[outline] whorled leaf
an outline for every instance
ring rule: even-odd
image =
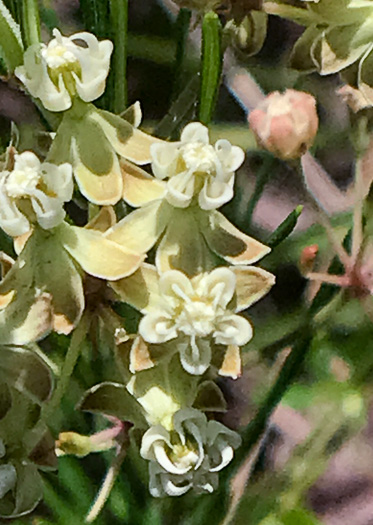
[[[4,2],[0,0],[0,55],[3,59],[9,72],[12,73],[16,67],[23,63],[23,46],[20,28],[19,26],[12,17]]]

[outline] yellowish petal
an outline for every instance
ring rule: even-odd
[[[121,199],[123,191],[123,182],[118,159],[113,151],[111,154],[112,160],[109,171],[103,174],[97,174],[90,170],[87,166],[82,163],[77,151],[74,141],[73,142],[73,168],[75,177],[81,192],[90,202],[97,204],[104,205],[115,204]]]
[[[259,300],[267,294],[275,282],[275,276],[269,272],[257,267],[249,266],[238,266],[229,268],[236,274],[236,311],[238,312],[247,308]]]
[[[123,301],[131,305],[138,310],[142,312],[148,312],[157,309],[160,300],[159,285],[159,277],[155,266],[145,263],[143,263],[135,273],[125,279],[121,279],[115,282],[111,283],[111,285],[114,290],[120,297]]]
[[[166,184],[151,176],[148,173],[137,166],[122,159],[120,161],[120,165],[123,178],[123,199],[129,204],[134,207],[142,206],[152,201],[162,198],[166,192]]]
[[[248,236],[239,230],[223,216],[220,212],[213,210],[213,211],[200,213],[200,226],[207,243],[211,249],[218,255],[230,263],[235,265],[242,264],[251,264],[259,260],[270,252],[270,248],[261,243],[253,238]]]
[[[130,250],[141,253],[145,253],[151,249],[161,236],[169,221],[170,211],[168,204],[161,201],[154,201],[141,208],[136,210],[127,216],[118,223],[110,230],[106,233],[106,238],[123,246]]]
[[[219,371],[219,375],[236,379],[241,375],[241,361],[240,350],[237,345],[230,345],[226,351],[222,365]]]
[[[63,245],[70,255],[75,259],[85,272],[96,277],[109,280],[116,280],[128,276],[138,268],[144,257],[137,253],[131,251],[108,239],[100,232],[70,225],[63,223],[58,229],[58,234]]]
[[[95,230],[99,231],[103,233],[115,225],[116,221],[116,217],[114,209],[112,206],[103,206],[97,214],[87,223],[86,228]]]
[[[131,373],[139,372],[154,367],[154,363],[151,359],[147,343],[139,336],[135,340],[131,348],[130,357],[130,369]]]

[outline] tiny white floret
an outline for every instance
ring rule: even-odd
[[[156,143],[151,146],[152,164],[152,169],[155,176],[160,179],[167,179],[167,191],[166,198],[173,206],[184,208],[190,205],[194,197],[198,195],[198,204],[204,211],[218,208],[233,198],[233,188],[235,171],[240,167],[244,160],[244,153],[242,149],[236,146],[232,146],[228,140],[218,140],[213,147],[209,142],[208,128],[198,122],[194,122],[187,125],[182,132],[180,142],[168,143]]]
[[[30,231],[32,224],[37,222],[44,229],[54,228],[62,222],[65,216],[63,204],[71,199],[73,190],[72,168],[70,164],[62,164],[58,166],[47,162],[42,163],[33,152],[27,151],[15,156],[14,167],[12,171],[4,171],[0,173],[0,227],[9,235],[13,237],[22,235]]]
[[[108,40],[99,42],[93,34],[85,32],[75,34],[68,37],[62,36],[58,29],[53,29],[54,38],[48,45],[42,44],[30,46],[25,52],[23,65],[16,68],[15,74],[24,84],[32,96],[40,99],[45,108],[51,111],[63,111],[69,109],[72,104],[72,97],[78,95],[83,101],[88,102],[95,100],[103,94],[110,65],[110,59],[113,48],[112,42]]]

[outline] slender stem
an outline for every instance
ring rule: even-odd
[[[23,30],[25,41],[27,47],[32,45],[37,44],[41,41],[40,30],[40,21],[38,5],[37,0],[23,0]]]
[[[65,357],[65,361],[61,370],[61,374],[56,388],[49,403],[42,409],[42,421],[49,421],[50,418],[59,406],[67,390],[68,384],[80,354],[82,348],[82,344],[86,336],[88,327],[88,318],[83,317],[73,333],[71,339],[69,347]]]
[[[127,69],[127,47],[128,13],[128,0],[110,0],[110,11],[111,23],[113,28],[114,38],[113,68],[114,70],[114,92],[113,111],[118,114],[122,112],[126,108],[127,102],[127,81],[126,77]]]
[[[311,280],[318,281],[343,287],[347,287],[351,285],[350,280],[348,276],[342,275],[334,275],[326,273],[311,272],[307,274],[306,273],[306,277]]]
[[[338,257],[342,263],[344,267],[346,272],[350,269],[351,265],[351,259],[348,253],[347,253],[339,239],[336,236],[332,225],[328,216],[326,212],[313,194],[308,187],[306,174],[304,172],[303,165],[304,164],[300,163],[299,168],[308,199],[310,205],[317,211],[320,224],[324,227],[329,241]]]
[[[126,455],[128,442],[125,439],[112,462],[111,466],[107,472],[103,482],[95,500],[90,510],[85,519],[86,523],[91,523],[96,519],[103,508],[109,496]]]
[[[355,264],[359,255],[363,239],[363,204],[364,200],[363,195],[364,190],[363,179],[363,172],[362,168],[363,160],[361,157],[356,159],[355,174],[355,183],[354,188],[355,198],[355,202],[353,214],[352,246],[351,251],[352,266]]]

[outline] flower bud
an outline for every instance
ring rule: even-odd
[[[249,114],[249,123],[260,145],[277,156],[285,160],[297,158],[304,154],[312,144],[318,128],[318,118],[316,110],[316,102],[313,95],[289,89],[282,93],[277,91],[268,95],[262,103]]]

